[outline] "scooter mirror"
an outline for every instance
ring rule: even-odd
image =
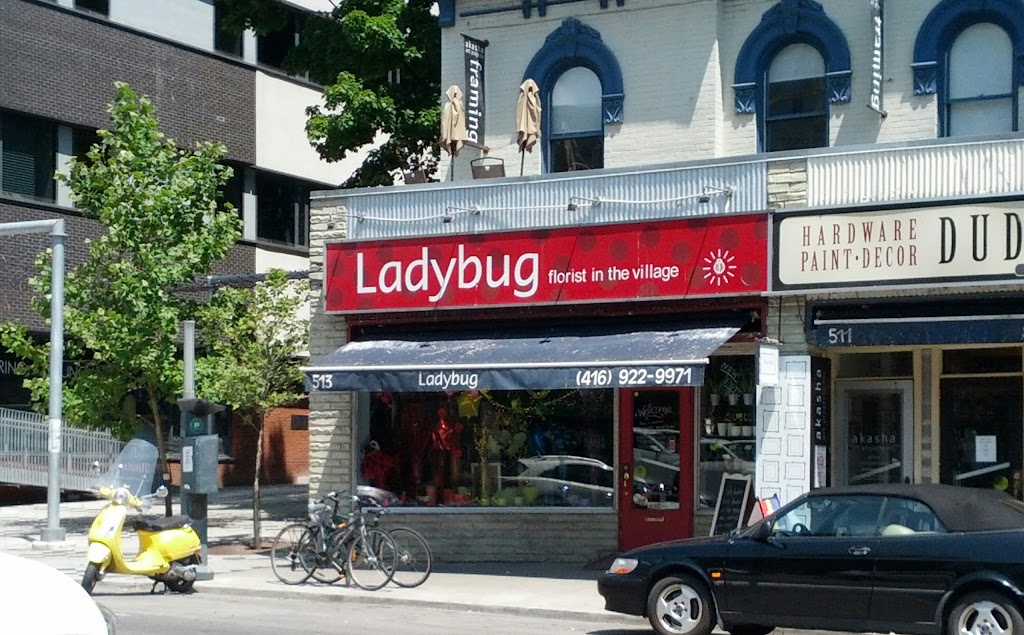
[[[94,460],[91,465],[91,471],[95,474],[99,474],[100,470],[100,465],[98,460]]]
[[[163,499],[167,497],[168,493],[168,489],[163,485],[162,485],[157,488],[155,493],[158,498]]]

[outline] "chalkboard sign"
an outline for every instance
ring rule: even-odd
[[[724,474],[721,483],[711,528],[711,535],[727,535],[733,530],[742,527],[748,513],[752,483],[752,476],[740,474]]]

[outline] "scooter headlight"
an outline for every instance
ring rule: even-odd
[[[118,488],[116,491],[113,499],[115,504],[122,505],[126,503],[129,495],[128,491],[124,488]]]

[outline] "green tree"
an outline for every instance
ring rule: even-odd
[[[83,215],[99,221],[107,231],[97,240],[89,242],[87,260],[68,271],[65,283],[65,358],[74,361],[77,371],[66,380],[63,392],[65,418],[73,424],[131,434],[141,419],[154,427],[163,469],[167,469],[162,406],[175,398],[182,388],[183,366],[178,354],[179,324],[193,310],[189,302],[175,292],[226,255],[239,236],[240,221],[229,205],[218,202],[218,191],[231,176],[230,168],[218,164],[226,152],[221,144],[203,143],[188,151],[161,133],[153,104],[123,83],[116,83],[116,99],[109,105],[111,129],[102,131],[84,159],[71,158],[69,172],[56,177],[70,186],[71,198]],[[0,342],[21,359],[20,370],[35,405],[41,412],[47,407],[49,347],[32,338],[24,325],[11,322],[0,325]],[[38,275],[29,281],[34,293],[32,308],[46,319],[50,313],[51,256],[47,252],[36,258]],[[133,412],[131,395],[142,400],[138,413]]]
[[[260,478],[266,415],[270,410],[297,402],[305,397],[299,356],[308,350],[309,320],[299,316],[309,302],[309,281],[289,281],[284,271],[272,269],[262,282],[251,288],[221,288],[200,312],[200,334],[208,355],[197,360],[198,393],[207,399],[231,406],[245,424],[257,427],[257,442],[254,460],[253,505],[253,549],[261,545],[260,504]]]
[[[323,86],[324,105],[308,107],[307,135],[324,160],[336,161],[374,141],[379,132],[388,135],[388,140],[375,149],[342,187],[392,185],[394,170],[423,168],[428,174],[435,171],[439,152],[440,102],[440,29],[435,15],[430,14],[435,0],[338,0],[332,12],[315,13],[306,20],[297,46],[288,53],[283,66],[291,73],[304,74]],[[284,27],[288,13],[277,0],[219,0],[225,6],[225,24],[232,29],[252,28],[261,35]]]

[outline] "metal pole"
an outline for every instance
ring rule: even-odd
[[[49,458],[48,463],[47,526],[41,533],[41,540],[48,542],[58,542],[65,540],[66,530],[60,526],[59,515],[60,491],[60,464],[62,425],[62,402],[64,290],[65,259],[64,246],[65,237],[63,220],[54,227],[52,234],[51,330],[50,338],[49,391]]]
[[[194,381],[195,369],[195,320],[185,320],[183,323],[183,338],[184,376],[183,399],[195,399],[195,385]]]
[[[50,233],[52,244],[51,319],[49,373],[49,415],[47,525],[41,532],[41,542],[61,542],[65,540],[66,530],[60,526],[59,514],[60,492],[60,464],[62,425],[62,384],[64,331],[63,327],[65,260],[64,243],[66,235],[64,220],[28,221],[0,224],[0,235],[39,233]]]

